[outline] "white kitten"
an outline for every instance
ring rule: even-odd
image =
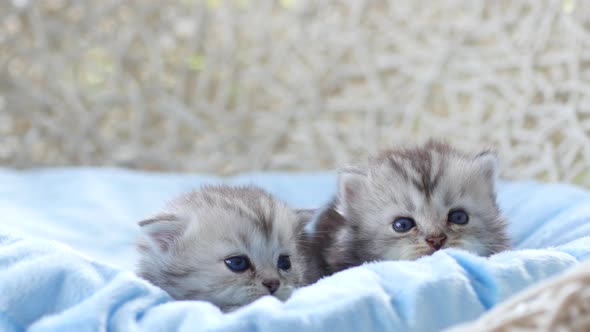
[[[138,243],[139,255],[138,275],[167,291],[173,298],[210,301],[225,311],[232,310],[266,295],[272,295],[282,300],[288,298],[293,289],[301,283],[304,265],[296,244],[300,230],[295,211],[263,190],[251,186],[243,187],[220,186],[207,186],[201,190],[184,195],[171,202],[155,217],[139,222],[144,234]]]

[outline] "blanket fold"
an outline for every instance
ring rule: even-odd
[[[136,235],[135,221],[159,208],[166,199],[201,184],[223,181],[217,178],[196,176],[168,176],[146,173],[89,169],[34,172],[0,171],[0,182],[9,187],[0,192],[0,309],[0,331],[327,331],[367,331],[371,330],[436,331],[476,318],[500,302],[541,280],[560,273],[590,257],[590,193],[571,186],[523,182],[501,183],[498,189],[499,203],[509,220],[514,249],[485,259],[458,249],[447,249],[415,261],[383,262],[370,263],[344,271],[297,290],[289,300],[283,303],[272,297],[265,297],[232,313],[224,314],[211,304],[197,301],[174,301],[163,291],[133,274],[133,240]],[[317,207],[331,196],[335,178],[330,174],[301,175],[269,174],[252,174],[222,180],[228,184],[255,183],[274,193],[295,207],[310,208]],[[67,176],[69,185],[57,187]],[[43,201],[48,197],[55,198],[50,205]],[[100,190],[93,191],[98,181]]]
[[[445,250],[413,262],[385,262],[371,263],[335,274],[313,285],[297,290],[289,300],[283,303],[272,297],[265,297],[246,307],[229,314],[224,314],[211,304],[194,301],[174,302],[166,293],[135,276],[132,272],[119,270],[93,261],[62,245],[35,240],[10,238],[4,235],[0,247],[0,331],[84,331],[88,330],[135,331],[280,331],[323,331],[330,329],[341,331],[375,330],[434,331],[475,318],[494,305],[528,286],[564,270],[590,255],[590,238],[583,238],[556,248],[505,252],[486,259],[461,250]]]

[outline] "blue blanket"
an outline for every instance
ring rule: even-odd
[[[285,304],[269,296],[233,313],[224,314],[208,303],[193,301],[172,301],[168,294],[133,275],[133,241],[138,232],[135,222],[159,209],[166,200],[181,192],[201,184],[222,181],[211,176],[167,175],[104,169],[62,169],[21,172],[0,170],[0,318],[0,331],[94,331],[106,329],[116,331],[210,331],[214,330],[227,331],[367,331],[372,330],[435,331],[476,317],[500,301],[534,283],[564,270],[590,255],[590,193],[567,185],[525,182],[501,183],[499,189],[500,206],[511,221],[509,230],[516,249],[486,259],[458,250],[445,250],[413,262],[387,262],[373,263],[347,270],[296,291]],[[317,207],[332,195],[336,180],[331,173],[316,174],[251,174],[222,180],[229,183],[256,183],[297,207]]]

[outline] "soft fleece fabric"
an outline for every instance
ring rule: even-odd
[[[252,183],[260,185],[296,207],[317,207],[330,198],[336,185],[333,173],[301,174],[258,173],[223,179],[208,176],[155,174],[112,169],[56,169],[20,172],[0,169],[0,331],[282,331],[367,331],[371,330],[434,331],[475,318],[500,301],[534,283],[564,270],[590,255],[590,193],[568,185],[525,182],[501,183],[498,187],[500,206],[511,221],[510,231],[515,249],[486,259],[458,250],[444,250],[414,262],[384,262],[368,264],[342,272],[298,290],[285,304],[267,296],[231,314],[223,314],[211,304],[195,301],[174,301],[161,290],[136,277],[132,271],[134,258],[133,242],[138,230],[135,222],[158,210],[166,201],[177,194],[205,183],[222,182],[235,184]]]

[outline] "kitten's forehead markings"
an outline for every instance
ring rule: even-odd
[[[413,201],[408,195],[404,195],[404,200],[403,202],[404,206],[408,212],[409,213],[411,213],[415,212],[416,208],[416,206]]]
[[[258,217],[254,219],[254,224],[261,232],[264,237],[267,241],[270,239],[273,232],[273,222],[272,217],[268,216],[266,212],[259,208],[256,212],[257,216]]]
[[[392,169],[408,183],[412,185],[425,196],[426,201],[430,201],[433,193],[437,187],[444,172],[445,156],[441,154],[443,151],[434,147],[429,150],[411,149],[397,151],[393,151],[387,160]],[[402,161],[404,165],[401,165]]]
[[[240,232],[235,232],[234,231],[235,235],[232,234],[220,235],[219,240],[226,249],[232,248],[235,251],[232,251],[231,255],[245,254],[251,251],[252,247],[252,241],[250,237],[247,233],[239,231]],[[231,254],[225,250],[225,255]],[[223,258],[228,258],[224,256]]]
[[[249,251],[251,250],[251,240],[249,236],[245,233],[243,232],[241,232],[238,234],[239,240],[244,247]],[[226,238],[228,243],[232,241],[228,238]]]
[[[211,195],[207,193],[203,193],[200,198],[201,202],[210,207],[211,207],[215,206],[217,202],[216,201]]]
[[[406,170],[393,156],[389,156],[387,159],[389,162],[389,164],[393,170],[407,182],[409,181],[409,176]]]

